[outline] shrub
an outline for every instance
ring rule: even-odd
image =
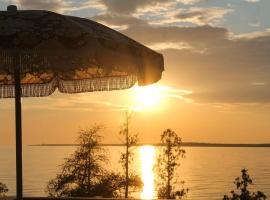
[[[137,174],[136,176],[134,172],[130,169],[130,165],[133,160],[134,153],[133,152],[133,146],[137,144],[138,139],[138,135],[136,133],[135,135],[130,133],[130,126],[131,114],[127,113],[126,111],[125,121],[120,131],[120,135],[124,137],[124,141],[123,143],[125,147],[125,152],[121,152],[120,162],[124,171],[125,175],[124,176],[125,180],[124,185],[124,197],[127,198],[130,192],[129,189],[133,189],[134,190],[137,188],[141,188],[143,184],[141,180]]]
[[[8,192],[8,189],[6,185],[0,182],[0,197],[5,197],[7,192]]]
[[[248,173],[248,170],[246,169],[242,169],[241,172],[242,173],[241,177],[237,177],[234,182],[236,189],[240,191],[240,193],[236,193],[235,191],[231,191],[231,196],[224,195],[223,200],[264,200],[267,198],[264,193],[260,191],[254,192],[250,192],[248,189],[249,186],[253,184],[253,181]]]
[[[158,198],[176,199],[175,198],[181,199],[187,196],[188,189],[184,188],[184,181],[178,181],[175,177],[175,172],[176,168],[180,166],[180,158],[184,157],[186,152],[182,147],[182,141],[180,137],[173,131],[169,129],[166,129],[161,136],[161,142],[164,147],[161,151],[157,163],[157,168],[156,166],[158,177],[159,175],[157,186]]]

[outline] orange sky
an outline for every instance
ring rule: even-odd
[[[158,142],[160,135],[165,128],[171,128],[179,133],[182,137],[184,141],[211,142],[246,143],[262,143],[269,142],[269,108],[267,111],[263,106],[257,105],[228,105],[191,103],[171,98],[165,98],[155,106],[139,111],[134,111],[132,119],[131,129],[133,133],[139,133],[140,142]],[[121,125],[124,119],[124,112],[114,107],[97,103],[80,103],[80,96],[76,103],[68,105],[68,100],[71,96],[54,94],[50,99],[54,101],[60,98],[62,99],[52,107],[53,103],[46,104],[47,100],[39,98],[31,98],[23,100],[23,139],[25,144],[48,143],[73,143],[79,129],[88,127],[96,123],[100,123],[105,125],[106,129],[104,133],[104,143],[115,143],[120,142],[118,133]],[[1,145],[14,143],[14,117],[13,100],[4,100],[7,107],[1,109],[0,119],[1,123]],[[126,91],[118,91],[109,93],[105,92],[94,94],[85,94],[90,99],[113,99],[117,96],[115,102],[125,104]],[[77,98],[74,94],[72,97]],[[63,105],[60,104],[63,100]]]

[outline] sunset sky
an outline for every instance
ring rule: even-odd
[[[270,143],[270,21],[270,0],[0,0],[0,10],[6,10],[6,5],[15,4],[21,9],[45,9],[68,15],[78,16],[92,19],[119,31],[153,49],[163,54],[165,61],[165,70],[161,81],[154,85],[147,88],[141,88],[135,87],[124,91],[100,92],[72,95],[62,94],[55,92],[52,96],[44,98],[23,98],[23,138],[24,144],[48,143],[73,143],[79,129],[101,123],[105,125],[104,143],[116,143],[120,142],[118,133],[125,116],[124,111],[128,109],[133,111],[131,129],[135,133],[139,133],[140,142],[158,142],[160,135],[164,129],[171,128],[181,135],[184,141],[230,143]],[[0,99],[0,145],[9,145],[15,143],[14,99]]]

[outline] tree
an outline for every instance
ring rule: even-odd
[[[0,198],[6,197],[5,196],[8,191],[8,189],[6,185],[0,182]]]
[[[79,144],[73,155],[65,159],[65,162],[62,166],[61,173],[57,175],[55,179],[53,179],[48,183],[47,190],[50,196],[59,197],[76,197],[74,196],[87,197],[99,196],[108,197],[117,197],[119,194],[121,186],[123,187],[123,177],[119,174],[108,171],[104,167],[108,162],[108,161],[105,149],[99,145],[102,137],[99,135],[103,128],[102,126],[94,126],[91,128],[86,130],[82,130],[79,132],[79,136],[77,140]]]
[[[175,178],[175,172],[176,168],[180,166],[180,158],[184,158],[186,152],[182,147],[182,141],[180,137],[173,131],[169,129],[166,129],[161,136],[161,143],[165,147],[161,149],[159,156],[157,160],[157,164],[156,168],[158,176],[159,176],[157,185],[158,197],[161,198],[173,199],[178,198],[182,199],[187,195],[188,189],[184,189],[184,182],[180,181]]]
[[[237,177],[234,182],[235,186],[236,186],[237,190],[240,190],[240,194],[236,193],[235,191],[231,191],[231,197],[224,195],[223,200],[263,200],[267,199],[266,195],[262,192],[260,191],[254,192],[250,192],[248,189],[249,186],[253,184],[253,181],[249,174],[247,169],[242,169],[241,172],[242,173],[241,177]]]
[[[124,141],[125,149],[125,153],[121,153],[120,162],[121,163],[125,173],[125,193],[124,197],[127,198],[128,198],[129,191],[129,187],[133,187],[133,189],[138,188],[139,188],[143,185],[142,184],[141,180],[137,174],[136,176],[134,172],[130,172],[129,166],[133,160],[133,155],[134,155],[132,147],[137,144],[138,140],[138,134],[134,135],[131,135],[129,131],[130,131],[129,125],[130,125],[131,114],[127,112],[125,114],[125,121],[121,130],[120,131],[120,135],[124,136],[125,142]]]

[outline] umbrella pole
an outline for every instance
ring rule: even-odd
[[[15,105],[16,125],[16,186],[17,200],[22,200],[23,196],[23,188],[22,161],[22,132],[21,113],[21,87],[20,68],[20,58],[18,54],[15,54],[14,64],[14,68],[15,88]]]

